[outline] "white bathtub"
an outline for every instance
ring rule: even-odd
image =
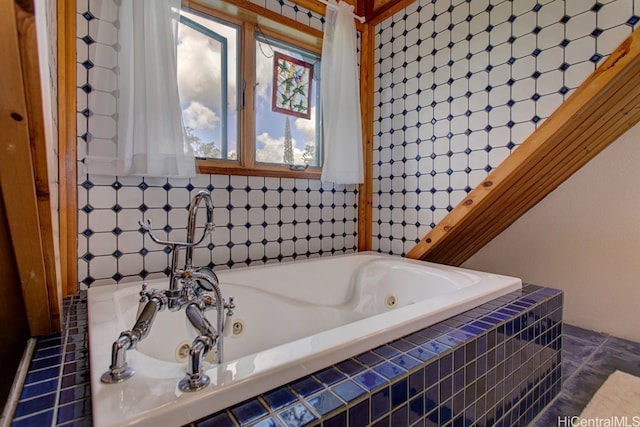
[[[120,384],[102,384],[99,378],[109,367],[112,343],[122,331],[131,328],[135,320],[140,283],[90,288],[88,294],[91,382],[93,422],[96,427],[130,425],[151,426],[185,424],[380,345],[455,315],[521,287],[520,279],[472,271],[373,253],[354,254],[218,272],[224,298],[234,295],[236,307],[233,319],[245,328],[239,335],[224,338],[224,363],[207,365],[212,384],[206,389],[193,393],[180,393],[176,384],[185,374],[187,360],[177,361],[176,351],[180,346],[193,340],[184,312],[163,311],[158,314],[149,336],[134,350],[127,351],[127,362],[137,371],[134,377]],[[148,281],[149,288],[166,289],[169,280]],[[214,326],[214,310],[207,312]]]

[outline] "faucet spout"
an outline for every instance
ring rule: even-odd
[[[195,234],[197,210],[204,199],[206,207],[206,212],[207,216],[205,228],[205,234],[213,228],[213,203],[209,192],[202,190],[195,195],[193,199],[189,210],[187,226],[187,243],[185,251],[185,271],[189,271],[193,266],[192,260],[193,258],[193,253]]]

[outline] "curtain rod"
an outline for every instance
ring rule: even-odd
[[[317,0],[321,3],[326,5],[327,7],[336,8],[336,5],[333,4],[328,2],[327,0]],[[352,14],[355,19],[359,20],[360,22],[364,24],[365,22],[365,17],[357,15],[353,13]]]

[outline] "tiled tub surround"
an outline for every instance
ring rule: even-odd
[[[165,276],[169,261],[168,249],[157,245],[139,231],[138,221],[152,219],[155,230],[164,230],[158,237],[179,240],[184,239],[187,217],[186,206],[198,190],[205,189],[211,191],[215,207],[214,216],[216,227],[211,237],[194,254],[196,264],[228,268],[341,253],[354,252],[357,246],[357,186],[347,186],[323,184],[318,180],[217,175],[200,175],[192,179],[169,179],[95,176],[84,173],[83,160],[87,153],[113,143],[116,134],[115,87],[117,38],[115,28],[97,29],[101,20],[111,22],[115,20],[116,2],[112,0],[77,0],[77,40],[78,204],[78,281],[85,286],[117,283]],[[288,1],[251,0],[256,4],[317,30],[322,30],[325,17]],[[96,50],[113,53],[100,64],[95,59]]]
[[[418,331],[395,341],[242,403],[194,424],[198,426],[291,426],[308,425],[339,426],[470,425],[526,425],[561,389],[560,367],[562,336],[562,294],[556,290],[525,284],[522,289],[511,293],[448,320]],[[78,363],[77,372],[70,371],[64,377],[60,365],[46,377],[58,382],[67,377],[64,387],[85,387],[80,399],[68,405],[66,412],[62,412],[63,393],[55,392],[50,406],[35,413],[20,408],[26,400],[20,402],[18,409],[23,415],[14,421],[14,425],[89,425],[90,406],[89,402],[85,353]],[[86,330],[73,324],[58,341],[70,340],[85,343],[79,350],[86,350]],[[72,300],[72,310],[80,312],[85,309],[86,299],[83,295]],[[43,366],[32,366],[30,374],[50,370]],[[30,424],[28,418],[40,416],[44,418]],[[53,415],[56,407],[58,418]]]
[[[373,249],[395,254],[405,254],[539,126],[639,24],[640,18],[640,0],[579,0],[551,1],[521,0],[419,0],[375,26],[374,57]]]

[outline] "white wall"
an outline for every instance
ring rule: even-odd
[[[640,143],[640,123],[625,134],[465,263],[464,267],[521,277],[526,282],[562,289],[565,293],[564,304],[564,320],[568,323],[640,342]]]

